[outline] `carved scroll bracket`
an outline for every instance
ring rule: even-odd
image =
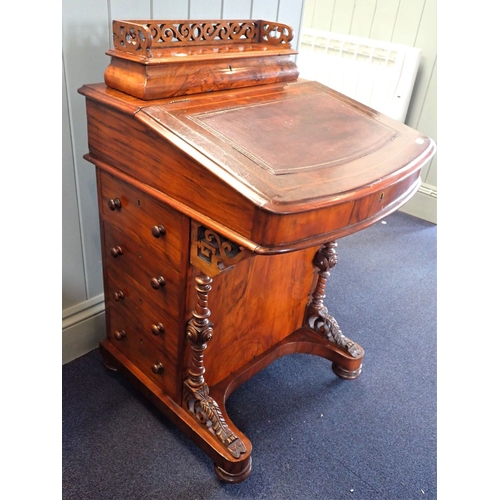
[[[323,301],[326,296],[325,291],[327,280],[330,274],[330,270],[337,264],[338,258],[336,250],[337,242],[333,241],[324,244],[316,254],[313,263],[318,270],[318,280],[316,286],[306,310],[306,317],[305,321],[306,325],[340,348],[354,357],[358,358],[363,355],[363,349],[356,343],[345,336],[342,332],[336,320],[328,312],[328,310]]]
[[[249,256],[251,252],[228,239],[220,235],[211,229],[204,226],[192,220],[191,239],[191,248],[190,252],[191,264],[207,275],[213,277],[223,272],[230,270],[236,264],[244,258]]]
[[[188,411],[194,415],[198,421],[217,437],[220,442],[226,447],[233,457],[239,458],[241,454],[248,452],[241,438],[237,437],[227,424],[217,402],[209,394],[209,388],[204,379],[205,368],[204,363],[204,352],[207,347],[207,343],[213,336],[213,325],[209,320],[211,312],[208,307],[208,295],[211,289],[212,278],[202,273],[196,279],[197,302],[191,318],[187,325],[186,335],[191,344],[191,359],[187,378],[184,382],[184,398]]]

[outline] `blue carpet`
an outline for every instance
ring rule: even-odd
[[[238,388],[226,403],[227,410],[237,427],[249,437],[253,445],[253,471],[246,481],[237,485],[224,484],[215,477],[212,461],[120,376],[105,370],[97,350],[63,366],[63,467],[62,498],[84,500],[168,499],[185,500],[233,499],[404,500],[437,498],[436,445],[436,226],[398,211],[367,229],[338,241],[339,261],[329,279],[325,303],[340,325],[345,335],[360,343],[365,351],[363,371],[358,379],[349,382],[336,377],[326,359],[300,354],[281,358]]]

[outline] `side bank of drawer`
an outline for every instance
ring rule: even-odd
[[[172,317],[177,318],[182,314],[182,310],[184,298],[184,283],[182,274],[173,269],[167,255],[158,252],[142,245],[108,223],[104,221],[104,241],[102,242],[104,250],[104,262],[107,276],[114,281],[117,288],[121,289],[135,302],[149,304],[157,309],[166,310]]]
[[[109,327],[108,338],[116,348],[120,350],[125,356],[159,387],[171,396],[175,397],[176,385],[176,361],[168,349],[161,349],[154,340],[150,331],[140,327],[118,308],[108,307],[106,311]],[[165,331],[163,341],[167,340],[172,332]]]
[[[143,247],[151,247],[158,252],[165,254],[172,268],[178,272],[182,271],[183,256],[187,253],[184,246],[187,241],[189,229],[188,219],[182,214],[165,204],[161,203],[139,190],[103,171],[99,171],[100,195],[100,211],[102,219],[110,222],[113,226],[121,228],[128,238],[133,239]]]

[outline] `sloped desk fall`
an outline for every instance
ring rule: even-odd
[[[336,240],[364,228],[400,207],[419,187],[419,172],[435,151],[433,142],[419,133],[317,83],[301,81],[144,101],[100,84],[83,86],[79,91],[86,96],[89,143],[87,159],[97,167],[103,254],[107,336],[100,348],[108,366],[126,374],[155,405],[204,450],[213,461],[219,478],[231,482],[243,481],[251,472],[252,442],[234,425],[225,409],[225,400],[235,388],[280,356],[296,352],[309,353],[330,359],[336,375],[350,380],[360,375],[364,349],[345,336],[323,304],[326,281],[337,260]]]

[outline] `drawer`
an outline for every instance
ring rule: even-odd
[[[134,323],[130,321],[127,315],[122,314],[119,308],[109,306],[106,310],[107,319],[109,327],[108,338],[111,343],[118,349],[136,366],[158,386],[170,395],[174,397],[176,386],[176,368],[175,359],[170,356],[168,352],[165,352],[152,342],[149,335]]]
[[[120,323],[120,328],[133,331],[138,332],[146,338],[169,359],[173,365],[178,357],[179,329],[180,325],[167,314],[157,313],[150,315],[148,311],[143,310],[140,308],[129,307],[124,303],[108,304],[107,310],[112,318],[117,318]],[[111,328],[109,334],[116,337],[116,329]]]
[[[181,300],[183,302],[184,292],[179,293],[179,288],[175,286],[172,282],[165,280],[165,285],[157,289],[153,289],[149,281],[150,277],[149,273],[145,272],[141,275],[134,274],[120,270],[118,272],[113,266],[107,266],[105,270],[105,281],[106,285],[105,289],[106,303],[111,304],[117,303],[124,304],[135,315],[145,314],[153,320],[159,315],[163,316],[168,315],[175,323],[180,318],[184,318],[184,310],[181,306]]]
[[[103,243],[105,268],[114,278],[118,284],[130,280],[134,281],[134,286],[140,287],[140,293],[142,297],[148,296],[148,301],[153,301],[161,308],[166,307],[174,317],[178,317],[184,296],[183,287],[183,275],[173,268],[167,254],[161,253],[130,238],[119,229],[104,220],[103,224],[104,230]]]
[[[181,281],[182,276],[179,270],[179,266],[174,264],[172,253],[168,251],[168,244],[163,246],[166,247],[164,251],[159,250],[157,246],[147,245],[144,241],[140,241],[129,234],[124,233],[119,227],[113,225],[107,221],[103,221],[104,232],[103,245],[105,265],[121,268],[125,271],[131,269],[142,268],[146,271],[149,270],[153,275],[161,271],[164,274],[168,274],[169,280],[177,284]]]
[[[166,204],[162,204],[143,192],[118,179],[103,171],[99,171],[100,197],[100,213],[103,221],[109,221],[113,226],[118,227],[127,235],[128,239],[134,240],[143,248],[151,247],[153,251],[165,255],[171,267],[178,272],[182,271],[188,254],[189,228],[189,219]]]
[[[407,192],[413,189],[418,178],[418,173],[414,175],[407,177],[392,185],[375,193],[369,195],[356,201],[348,223],[353,224],[375,217],[379,213],[385,211],[388,206],[405,196]]]

